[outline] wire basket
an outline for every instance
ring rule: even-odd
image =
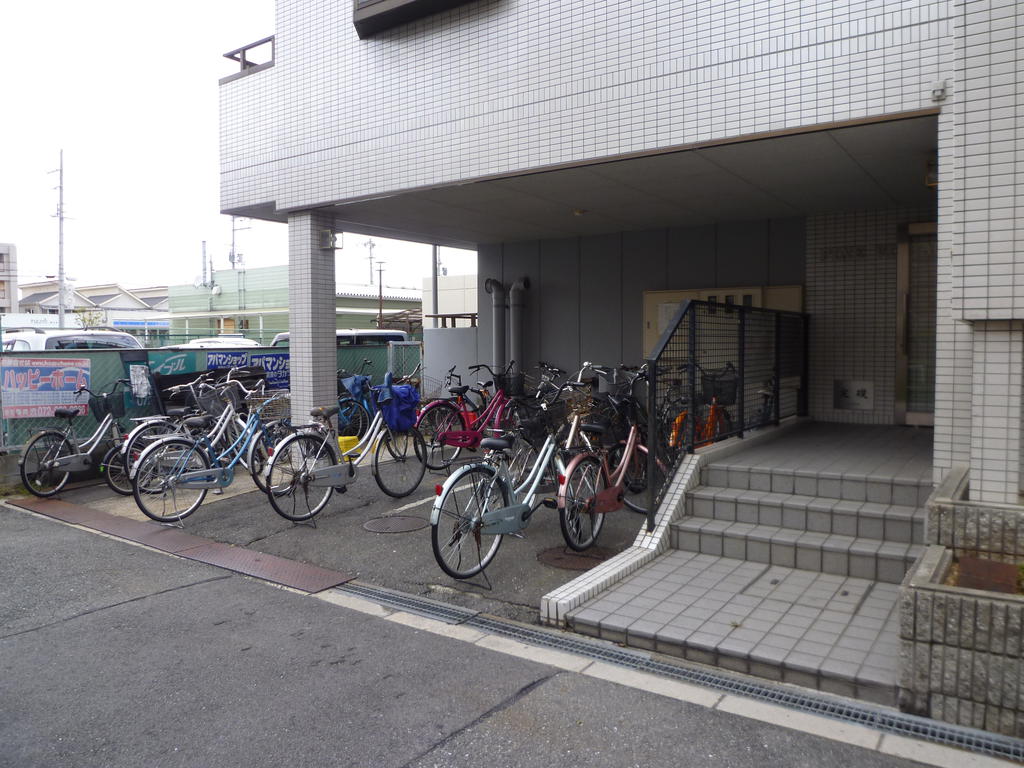
[[[567,403],[563,400],[559,400],[543,408],[539,409],[528,418],[520,422],[520,430],[525,438],[537,448],[544,442],[548,433],[556,433],[565,422],[567,413]]]
[[[421,394],[421,403],[429,402],[430,400],[446,398],[449,394],[443,390],[443,381],[429,376],[422,377],[419,389]]]
[[[102,420],[108,413],[115,418],[122,418],[125,414],[125,408],[124,397],[122,393],[118,392],[116,393],[108,393],[104,395],[95,395],[88,397],[89,408],[98,420]]]
[[[501,374],[495,374],[493,378],[495,389],[504,391],[506,395],[511,397],[522,396],[525,392],[525,374],[521,373]]]
[[[246,402],[250,411],[259,411],[262,421],[269,421],[278,420],[290,417],[291,408],[290,403],[290,392],[283,390],[278,390],[268,394],[251,395],[247,397]]]
[[[713,371],[706,371],[701,373],[701,399],[704,404],[710,404],[715,398],[718,405],[727,406],[735,404],[738,384],[736,370],[730,367],[726,367]]]
[[[574,414],[585,415],[589,413],[593,407],[593,401],[592,388],[589,386],[578,389],[574,388],[565,393],[564,399],[568,406],[568,410]]]
[[[222,414],[227,407],[227,402],[222,395],[221,391],[213,389],[209,389],[200,393],[196,398],[199,408],[204,412],[213,416],[218,416]]]

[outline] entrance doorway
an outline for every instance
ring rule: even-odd
[[[901,233],[897,254],[897,337],[895,422],[901,424],[929,426],[934,425],[937,265],[936,225],[932,223],[908,225],[905,232]]]

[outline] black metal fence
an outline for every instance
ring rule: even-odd
[[[648,361],[649,380],[648,401],[648,453],[649,529],[653,529],[654,512],[682,455],[705,445],[779,422],[780,418],[807,413],[807,318],[804,314],[698,301],[684,301]]]

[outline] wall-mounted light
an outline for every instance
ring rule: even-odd
[[[585,209],[577,208],[572,209],[572,214],[575,216],[582,216],[589,212]]]
[[[320,242],[319,247],[323,250],[339,250],[343,248],[343,232],[336,232],[330,229],[324,229],[320,231]]]

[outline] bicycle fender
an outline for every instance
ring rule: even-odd
[[[449,488],[459,481],[469,470],[477,465],[473,464],[461,467],[452,474],[449,477],[442,486],[442,490],[436,497],[432,506],[430,518],[430,525],[436,525],[439,521],[442,501],[445,497]]]

